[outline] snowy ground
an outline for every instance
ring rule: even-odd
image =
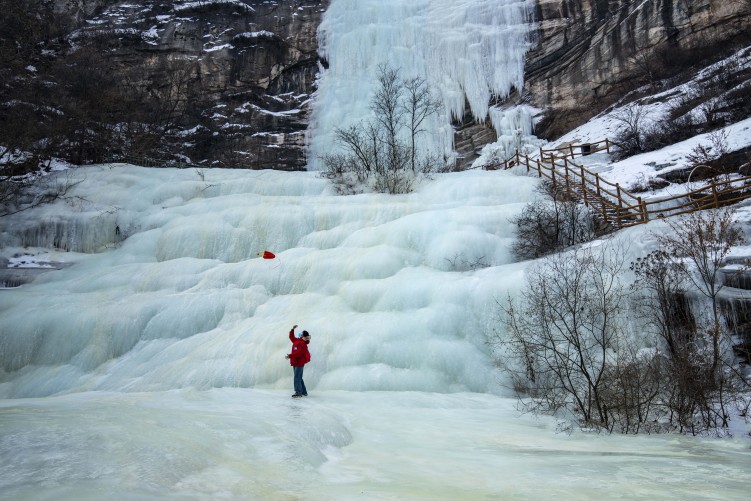
[[[601,175],[605,179],[612,183],[617,183],[626,188],[643,182],[670,170],[684,169],[690,164],[687,157],[697,145],[711,146],[710,134],[702,134],[656,151],[633,156],[618,162],[613,162],[605,152],[588,156],[576,157],[574,161]],[[600,141],[607,137],[612,138],[617,127],[608,115],[604,115],[567,134],[552,144],[558,145],[569,142],[577,144]],[[729,151],[736,151],[751,145],[751,118],[721,129],[727,133],[727,144]],[[650,194],[650,197],[669,197],[685,187],[674,185]]]
[[[242,389],[186,390],[145,393],[84,393],[50,398],[0,401],[0,466],[0,499],[247,499],[284,500],[413,499],[418,500],[533,499],[588,500],[612,499],[683,500],[746,500],[751,476],[748,442],[669,436],[630,437],[556,433],[554,422],[519,416],[514,409],[514,400],[473,393],[443,394],[419,392],[313,392],[307,400],[291,400],[284,391]]]

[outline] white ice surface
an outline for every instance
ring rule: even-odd
[[[0,498],[11,499],[430,499],[744,499],[751,477],[749,444],[742,431],[732,439],[717,440],[670,436],[628,437],[557,433],[555,421],[520,415],[485,345],[485,335],[499,328],[496,301],[519,290],[527,263],[514,263],[508,251],[513,232],[508,219],[533,197],[537,180],[507,173],[475,171],[435,176],[411,195],[335,196],[315,173],[148,169],[120,165],[75,169],[85,181],[74,188],[75,203],[59,203],[9,218],[0,236],[3,255],[52,247],[51,234],[72,251],[51,253],[65,268],[45,273],[22,287],[0,291],[0,396]],[[284,356],[289,350],[288,330],[295,322],[312,333],[312,359],[304,374],[311,397],[291,400],[292,374]],[[635,257],[654,245],[646,231],[655,224],[621,233]],[[255,255],[266,248],[279,258],[266,262]]]
[[[24,251],[21,247],[69,249],[69,268],[40,276],[33,283],[3,294],[0,305],[3,334],[3,368],[13,375],[0,378],[0,397],[39,396],[79,390],[163,390],[182,387],[247,386],[277,388],[288,386],[289,369],[278,363],[288,347],[286,333],[294,322],[314,333],[318,364],[308,371],[307,380],[321,389],[459,391],[488,391],[492,384],[492,365],[486,354],[484,331],[495,321],[494,302],[511,278],[518,282],[524,266],[513,262],[509,248],[513,233],[510,218],[532,194],[537,180],[481,171],[439,176],[412,195],[391,197],[384,195],[337,196],[329,193],[326,182],[312,173],[255,172],[210,170],[201,175],[189,170],[158,170],[121,166],[76,169],[75,174],[87,180],[70,194],[79,197],[74,204],[60,203],[13,217],[0,239],[8,255]],[[266,262],[255,255],[268,248],[278,259]]]
[[[751,476],[748,442],[669,436],[611,436],[557,433],[551,420],[536,421],[516,414],[513,400],[485,394],[458,393],[317,391],[304,400],[291,400],[283,390],[217,389],[209,391],[186,390],[148,393],[84,393],[51,398],[0,401],[0,499],[69,500],[127,499],[392,500],[560,499],[568,500],[636,499],[651,500],[746,500]]]
[[[527,263],[514,263],[508,249],[514,233],[508,220],[532,197],[536,181],[506,173],[471,172],[438,176],[411,195],[335,197],[314,173],[162,170],[118,166],[78,169],[85,181],[70,194],[81,197],[5,219],[0,227],[0,257],[12,266],[50,261],[61,267],[37,276],[33,283],[0,292],[0,499],[321,499],[573,499],[748,499],[751,457],[745,424],[733,423],[735,438],[719,440],[674,436],[611,436],[556,432],[556,422],[519,414],[485,345],[485,335],[499,328],[496,301],[519,289]],[[313,115],[311,161],[330,148],[333,128],[365,119],[377,65],[387,61],[408,77],[423,76],[435,86],[447,108],[433,124],[427,147],[451,155],[453,133],[448,121],[464,112],[465,99],[474,118],[490,117],[502,139],[490,149],[502,153],[530,132],[532,110],[489,108],[490,98],[521,87],[531,2],[484,0],[332,0],[321,29],[322,54],[331,65],[321,78]],[[702,137],[613,165],[594,156],[585,160],[608,179],[624,185],[680,164]],[[313,332],[313,360],[304,373],[311,397],[291,400],[291,371],[283,357],[290,347],[285,333],[294,322]],[[604,116],[560,139],[575,142],[600,140],[614,133],[612,118]],[[647,231],[660,222],[620,233],[634,258],[654,244]],[[731,125],[732,147],[749,144],[749,122]],[[264,262],[255,255],[266,248],[277,253],[278,260]]]
[[[518,140],[514,135],[526,133],[531,129],[531,116],[523,109],[506,112],[491,109],[491,98],[506,97],[513,88],[522,89],[523,83],[524,57],[529,46],[528,39],[532,1],[522,0],[333,0],[325,13],[319,31],[319,52],[330,66],[321,73],[309,133],[311,166],[316,168],[320,156],[329,152],[335,143],[333,134],[336,127],[346,128],[370,116],[370,102],[376,86],[379,65],[386,64],[400,71],[403,78],[421,77],[427,80],[445,106],[440,116],[431,117],[424,127],[429,132],[420,136],[420,144],[431,153],[443,153],[450,159],[453,155],[453,138],[452,117],[461,118],[467,106],[473,117],[482,122],[488,117],[501,135],[509,134],[507,141]]]

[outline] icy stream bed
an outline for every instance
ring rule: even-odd
[[[571,434],[556,432],[555,422],[518,416],[514,400],[486,394],[441,394],[421,392],[312,392],[308,399],[292,400],[285,391],[239,389],[185,390],[149,393],[83,393],[50,398],[0,401],[0,497],[4,499],[252,499],[277,500],[420,499],[424,500],[525,499],[596,500],[607,499],[682,500],[746,500],[751,479],[751,455],[747,440],[718,440],[671,436],[607,436],[577,432]]]

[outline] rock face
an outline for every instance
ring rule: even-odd
[[[214,165],[252,168],[303,169],[306,163],[304,144],[310,101],[318,68],[316,31],[329,0],[218,0],[166,2],[152,1],[58,0],[55,7],[81,26],[70,35],[74,43],[84,46],[96,42],[106,44],[105,63],[109,69],[145,93],[159,96],[160,103],[171,110],[170,118],[176,117],[180,127],[165,133],[164,140],[182,148],[188,161],[212,161]]]
[[[146,154],[217,166],[298,170],[306,168],[305,139],[311,100],[321,63],[317,55],[317,29],[330,0],[181,0],[176,2],[107,0],[53,0],[55,14],[71,26],[67,40],[73,54],[89,47],[106,72],[132,95],[127,103],[145,103],[133,123],[146,122],[150,140],[138,149],[137,134],[113,142],[108,151],[125,154]],[[535,132],[539,137],[554,138],[606,108],[638,84],[664,78],[697,58],[718,57],[733,40],[751,40],[751,0],[536,0],[532,45],[527,57],[525,87],[507,100],[507,104],[522,100],[546,111]],[[484,145],[496,140],[495,131],[488,123],[477,123],[469,117],[456,122],[456,147],[463,166],[469,165]],[[114,117],[124,116],[129,104],[112,105]]]
[[[537,0],[536,13],[537,27],[525,69],[525,90],[532,103],[549,112],[536,133],[553,137],[588,119],[611,104],[636,85],[671,76],[699,59],[716,59],[735,42],[748,42],[751,35],[751,2],[744,0],[656,0],[647,1],[614,0]]]
[[[745,46],[751,44],[751,0],[536,0],[530,50],[527,55],[524,88],[510,96],[505,105],[522,101],[545,111],[534,131],[538,137],[553,139],[585,122],[637,87],[674,76],[693,64],[709,64],[728,54],[736,45]],[[497,139],[490,124],[474,123],[466,117],[463,121],[454,124],[456,131],[455,144],[464,168],[472,163],[483,146]]]

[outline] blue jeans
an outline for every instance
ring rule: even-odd
[[[307,391],[303,379],[303,371],[304,367],[302,366],[298,367],[293,365],[294,383],[294,388],[295,394],[303,395],[307,395]]]

